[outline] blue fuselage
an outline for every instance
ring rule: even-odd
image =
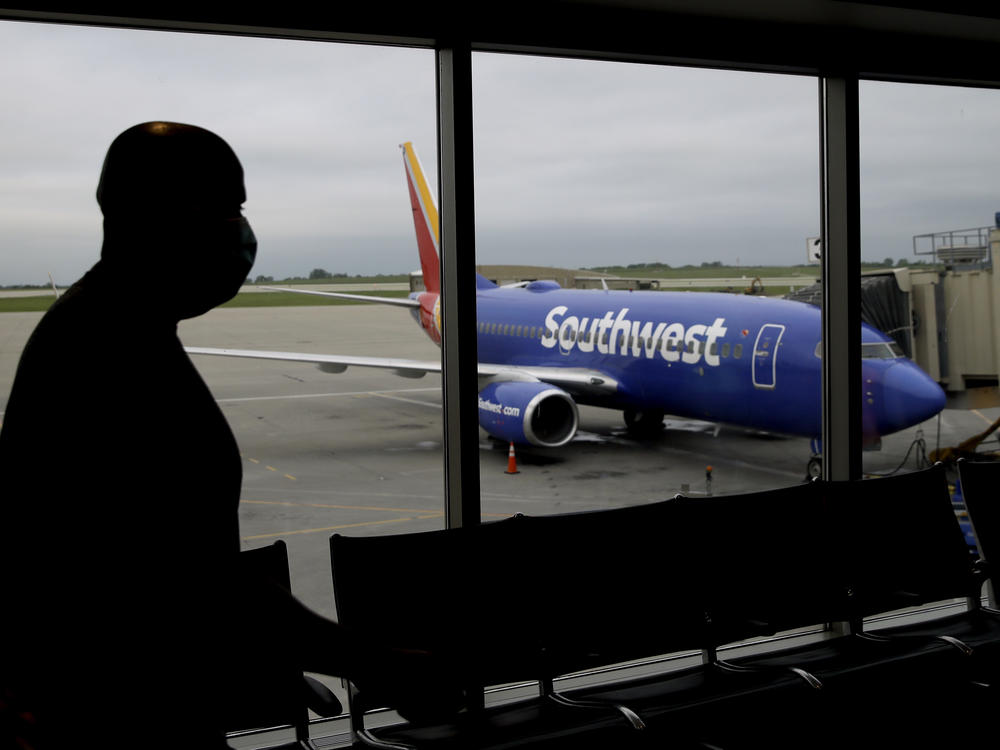
[[[582,368],[598,371],[618,381],[617,392],[603,395],[575,394],[577,402],[618,409],[656,409],[679,416],[736,424],[767,431],[814,437],[821,433],[820,309],[810,305],[786,300],[717,293],[566,290],[548,282],[536,282],[522,288],[479,288],[478,293],[478,356],[481,363],[527,366]],[[862,326],[865,436],[886,435],[934,416],[945,404],[941,388],[911,361],[893,352],[891,339],[870,326]]]

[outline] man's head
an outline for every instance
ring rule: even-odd
[[[214,133],[195,126],[169,122],[149,122],[131,127],[119,135],[108,149],[97,190],[97,199],[104,215],[105,236],[101,260],[118,274],[137,274],[136,282],[157,286],[157,302],[178,319],[198,315],[234,296],[252,266],[257,243],[240,209],[246,198],[241,163],[227,143]],[[170,281],[169,294],[156,283],[150,279]]]

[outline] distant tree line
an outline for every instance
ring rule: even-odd
[[[276,280],[282,283],[290,283],[312,281],[328,281],[343,280],[352,278],[361,279],[405,280],[408,274],[356,274],[352,276],[343,272],[331,272],[322,268],[315,268],[306,276],[293,276]],[[260,274],[252,279],[252,283],[259,284],[271,284],[277,282],[273,276]]]
[[[738,264],[725,264],[720,260],[702,262],[698,265],[690,264],[675,267],[663,262],[647,262],[624,265],[588,267],[583,270],[596,271],[610,273],[618,273],[629,270],[655,271],[684,270],[698,268],[724,268],[728,267],[746,269],[761,267],[761,264],[754,265]],[[929,260],[900,258],[895,260],[889,256],[880,261],[862,260],[862,265],[868,267],[905,267],[913,265],[933,265]],[[810,264],[791,264],[787,267],[800,267],[804,268],[815,267]]]

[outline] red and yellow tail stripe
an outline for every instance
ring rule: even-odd
[[[428,292],[439,293],[440,288],[439,243],[439,217],[435,200],[426,180],[418,157],[411,142],[405,142],[402,146],[404,160],[418,246],[425,287]]]

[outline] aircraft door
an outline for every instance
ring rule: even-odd
[[[758,334],[754,348],[752,364],[752,374],[753,384],[756,388],[767,389],[774,389],[776,385],[776,361],[779,345],[786,326],[777,324],[764,324]]]

